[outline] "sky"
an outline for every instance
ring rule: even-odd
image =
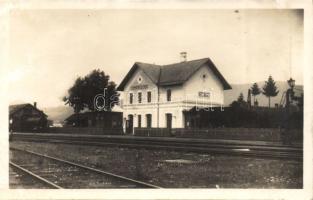
[[[187,51],[187,60],[198,59],[208,57],[212,60],[228,82],[232,84],[251,83],[266,80],[271,74],[275,81],[285,81],[291,77],[295,79],[297,84],[303,84],[303,10],[259,10],[255,9],[235,10],[128,10],[102,10],[11,10],[10,15],[10,52],[7,80],[9,84],[9,103],[37,102],[40,107],[51,107],[63,105],[62,98],[78,76],[84,76],[94,69],[100,69],[110,76],[115,83],[119,84],[135,61],[159,64],[168,64],[180,62],[179,52]]]

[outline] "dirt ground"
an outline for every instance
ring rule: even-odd
[[[114,173],[150,183],[167,188],[302,188],[302,180],[303,168],[302,163],[296,161],[267,159],[248,158],[232,156],[179,152],[175,151],[135,149],[100,146],[87,146],[63,144],[41,143],[15,141],[10,143],[11,147],[23,148],[72,161]]]

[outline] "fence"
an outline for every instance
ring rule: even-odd
[[[248,109],[249,108],[233,107],[225,107],[223,112],[219,109],[215,109],[214,111],[209,111],[204,110],[196,111],[196,109],[189,111],[184,112],[185,119],[189,122],[192,128],[217,128],[222,127],[235,128],[239,128],[243,127],[248,128],[278,128],[287,126],[292,129],[303,129],[303,111],[301,110],[287,113],[286,109],[268,108],[260,108],[260,107]]]
[[[135,136],[145,136],[166,137],[170,137],[168,136],[183,138],[203,138],[208,139],[243,140],[248,140],[269,141],[282,141],[284,132],[280,129],[268,128],[261,129],[259,128],[223,128],[201,129],[189,129],[175,128],[171,129],[161,128],[135,128]],[[289,130],[288,134],[293,140],[298,141],[302,141],[303,135],[302,130],[295,129],[293,130]]]
[[[52,127],[47,130],[47,132],[52,133],[62,133],[81,134],[89,134],[94,135],[92,134],[99,135],[122,135],[123,133],[123,129],[121,128],[110,128],[92,127]]]
[[[134,134],[137,136],[144,136],[161,137],[169,137],[171,136],[171,132],[170,129],[166,128],[134,128]]]

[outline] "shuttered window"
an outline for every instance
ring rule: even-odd
[[[138,92],[138,103],[142,103],[142,93],[140,92]]]

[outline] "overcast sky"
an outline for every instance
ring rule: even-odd
[[[210,57],[220,71],[229,83],[251,83],[259,81],[265,81],[271,74],[276,81],[285,81],[292,76],[298,85],[303,83],[303,12],[298,10],[12,10],[10,16],[10,58],[9,73],[7,77],[10,82],[9,103],[31,102],[37,101],[40,107],[45,107],[63,105],[62,98],[78,76],[84,76],[93,69],[99,68],[109,74],[112,80],[118,85],[135,61],[159,64],[167,64],[179,62],[179,52],[186,51],[188,60]]]

